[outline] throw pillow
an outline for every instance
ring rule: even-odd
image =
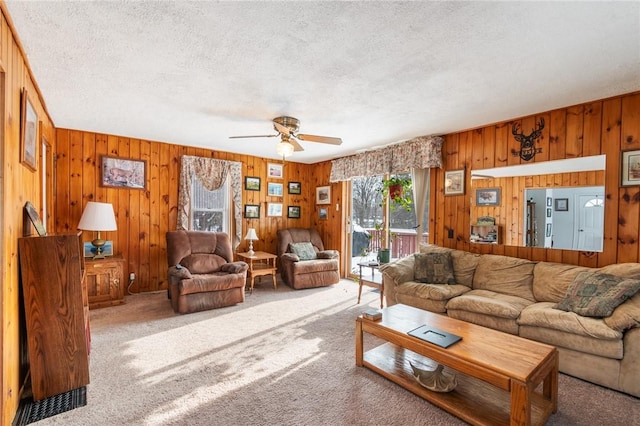
[[[453,264],[450,252],[436,252],[434,253],[418,253],[414,254],[415,261],[414,276],[415,281],[433,284],[456,284],[453,272]]]
[[[312,244],[309,242],[301,242],[299,243],[289,243],[288,251],[295,254],[302,260],[312,260],[318,258]]]
[[[640,289],[640,280],[628,279],[608,274],[586,271],[578,274],[569,287],[563,300],[554,306],[557,309],[573,312],[582,316],[593,317],[607,317],[611,315],[617,306],[635,295]]]

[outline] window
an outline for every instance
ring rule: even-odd
[[[210,191],[203,187],[199,180],[194,178],[192,181],[191,216],[191,225],[190,229],[194,230],[214,232],[224,232],[230,234],[231,225],[230,194],[229,178],[219,189]]]

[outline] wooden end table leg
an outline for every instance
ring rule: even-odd
[[[363,338],[362,323],[360,318],[356,319],[355,336],[355,348],[356,362],[356,366],[361,367],[363,366]]]
[[[384,287],[382,284],[380,287],[380,305],[381,309],[383,309],[383,305],[384,291]]]
[[[278,289],[277,288],[276,272],[275,269],[272,273],[272,277],[273,285],[274,290]]]

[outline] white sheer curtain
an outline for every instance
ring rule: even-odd
[[[425,212],[427,195],[429,183],[430,169],[426,168],[413,168],[412,171],[413,199],[414,198],[415,211],[417,228],[416,227],[417,238],[417,242],[419,245],[422,241],[423,228],[423,219]]]

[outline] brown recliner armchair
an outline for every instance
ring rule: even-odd
[[[327,286],[338,283],[340,279],[339,266],[339,252],[335,250],[325,250],[322,240],[316,229],[290,228],[277,231],[277,247],[283,281],[292,288],[297,289]]]
[[[166,233],[167,246],[169,289],[169,297],[174,311],[184,314],[228,306],[243,302],[245,298],[245,288],[248,265],[244,262],[234,262],[232,249],[229,237],[226,233],[217,233],[201,231],[189,231],[179,230]]]

